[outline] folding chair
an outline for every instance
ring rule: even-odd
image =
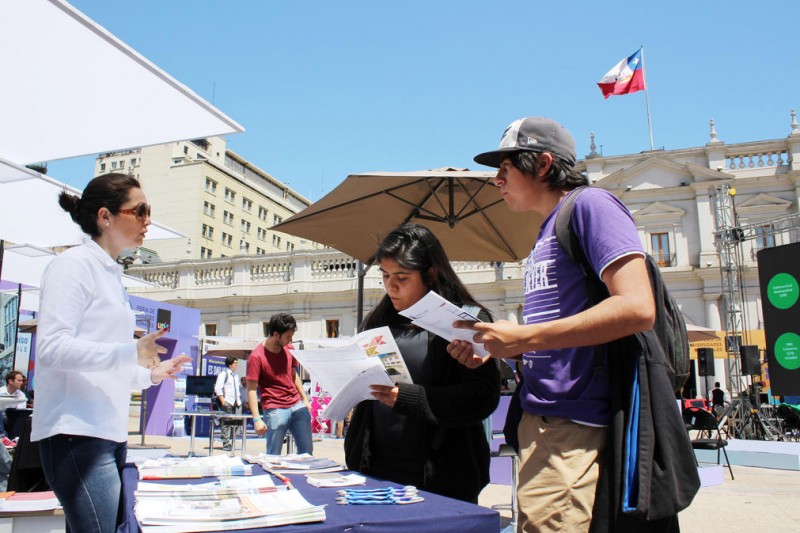
[[[511,513],[511,520],[507,531],[516,531],[517,522],[518,506],[516,491],[518,483],[518,474],[519,466],[517,454],[513,447],[505,443],[505,439],[503,433],[503,428],[511,396],[501,396],[499,404],[495,411],[491,417],[490,454],[491,458],[510,458],[511,476],[510,482],[511,496],[511,500],[510,504],[497,504],[491,507],[496,510],[510,508]]]
[[[734,477],[729,459],[725,448],[728,444],[727,440],[722,438],[719,427],[719,423],[714,415],[710,412],[703,409],[693,408],[684,409],[683,415],[683,419],[688,429],[698,431],[697,437],[691,440],[692,446],[694,450],[717,450],[717,464],[720,464],[720,453],[724,454],[725,460],[731,476],[732,481]],[[696,462],[699,466],[696,455],[695,456]]]

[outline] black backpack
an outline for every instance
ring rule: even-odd
[[[676,302],[669,292],[665,285],[659,268],[652,256],[645,254],[647,267],[652,285],[656,307],[656,318],[653,331],[664,352],[666,368],[675,393],[679,392],[689,377],[691,364],[688,337],[685,321]],[[578,187],[565,199],[556,216],[555,225],[555,233],[558,243],[579,266],[587,280],[587,288],[589,292],[589,301],[593,305],[606,297],[605,286],[589,265],[577,236],[572,227],[572,214],[576,199],[586,187]]]

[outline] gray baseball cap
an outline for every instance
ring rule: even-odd
[[[545,117],[529,117],[516,120],[506,128],[500,141],[498,150],[482,153],[474,157],[474,161],[482,165],[499,168],[503,160],[508,157],[511,153],[523,151],[540,152],[549,152],[574,167],[576,160],[576,151],[574,139],[565,128],[553,120]]]

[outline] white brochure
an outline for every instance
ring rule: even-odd
[[[469,329],[455,328],[451,324],[457,320],[480,321],[477,317],[458,307],[431,290],[412,306],[400,312],[400,314],[412,320],[412,323],[433,333],[449,341],[457,339],[471,342],[476,356],[486,357],[489,353],[482,344],[473,343],[474,331]]]
[[[411,383],[412,379],[389,328],[383,327],[364,331],[349,339],[340,339],[324,347],[299,350],[291,349],[291,353],[319,384],[325,390],[333,397],[325,408],[323,417],[333,420],[343,420],[351,409],[361,401],[374,399],[369,386],[375,384],[391,386],[401,382]]]

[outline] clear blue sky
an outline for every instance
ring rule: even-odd
[[[227,136],[230,148],[314,201],[350,174],[369,171],[411,171],[447,166],[477,168],[472,156],[495,147],[505,127],[516,118],[532,115],[551,116],[564,124],[576,138],[579,158],[589,153],[589,134],[593,131],[606,156],[649,150],[644,92],[604,99],[595,83],[621,59],[644,45],[655,148],[675,149],[706,144],[712,116],[721,140],[731,143],[780,138],[790,133],[790,109],[800,107],[797,21],[800,5],[796,0],[632,2],[567,1],[563,2],[416,1],[332,1],[202,0],[72,0],[74,6],[245,127],[246,133]],[[82,188],[91,176],[93,157],[50,163],[50,175]],[[98,65],[97,73],[108,73],[103,82],[113,86],[113,65]]]

